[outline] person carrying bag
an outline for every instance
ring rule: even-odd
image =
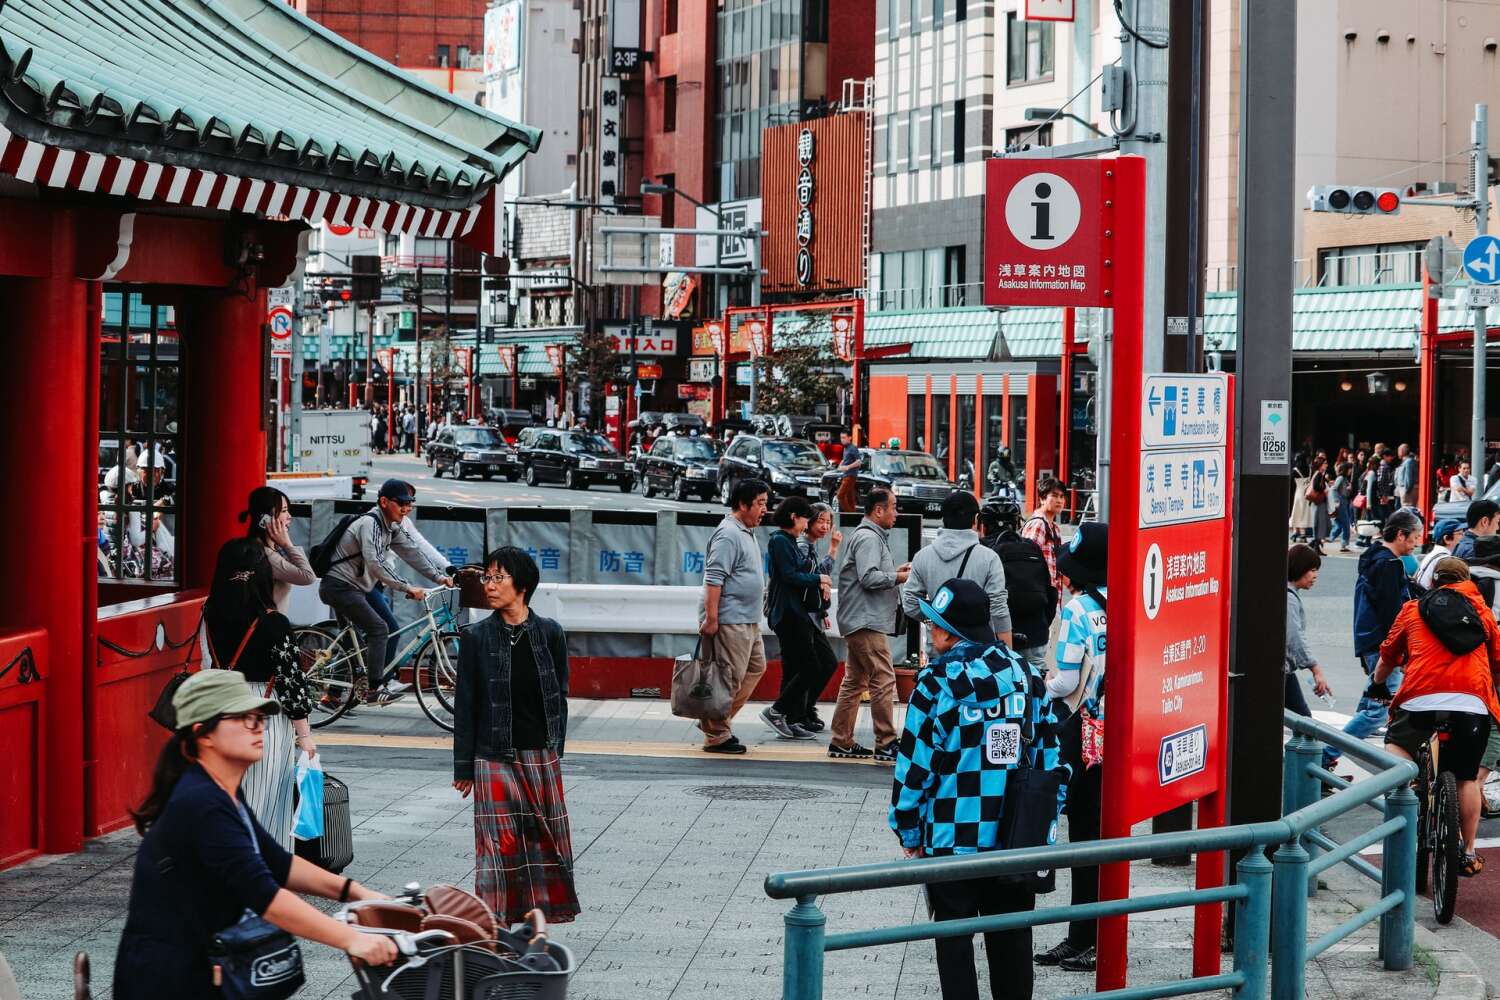
[[[671,711],[674,716],[698,720],[721,721],[728,718],[736,690],[730,665],[715,657],[713,651],[713,636],[699,636],[692,653],[677,657],[674,666],[671,691]],[[704,654],[705,639],[708,647],[706,658]]]

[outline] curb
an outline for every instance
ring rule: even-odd
[[[1438,964],[1439,980],[1433,995],[1441,1000],[1486,1000],[1488,994],[1486,982],[1475,961],[1464,950],[1446,945],[1440,935],[1418,924],[1415,929],[1414,944],[1432,956]]]

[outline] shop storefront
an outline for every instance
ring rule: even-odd
[[[320,221],[462,240],[492,251],[496,181],[538,143],[538,134],[415,84],[271,0],[233,8],[192,0],[153,0],[115,10],[115,17],[142,22],[117,37],[153,37],[163,22],[174,24],[184,53],[178,65],[125,43],[102,49],[87,42],[94,4],[11,0],[0,9],[0,296],[7,307],[0,391],[9,418],[0,434],[0,457],[11,470],[25,470],[23,523],[9,535],[1,570],[9,581],[0,616],[0,683],[0,727],[8,760],[0,778],[0,865],[37,853],[78,850],[85,838],[126,824],[164,734],[145,715],[172,672],[197,662],[196,625],[218,547],[245,528],[236,521],[250,490],[264,482],[272,393],[265,289],[284,286],[300,266],[310,224]],[[192,106],[174,99],[185,72],[194,78]]]

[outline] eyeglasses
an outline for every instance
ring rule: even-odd
[[[267,717],[264,713],[252,712],[241,715],[226,716],[225,719],[232,719],[241,723],[245,729],[252,733],[259,732],[265,728]]]
[[[501,582],[515,579],[508,574],[502,573],[496,574],[486,574],[481,576],[480,580],[483,585],[488,585],[493,583],[497,584]]]

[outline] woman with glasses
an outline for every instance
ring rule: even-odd
[[[282,716],[278,702],[247,690],[245,683],[226,671],[204,670],[190,677],[172,696],[177,727],[159,755],[147,798],[132,814],[142,841],[135,859],[126,923],[117,953],[113,986],[114,1000],[220,997],[209,952],[213,937],[254,914],[297,937],[323,943],[378,967],[396,959],[396,948],[389,938],[364,934],[318,911],[297,893],[342,901],[387,898],[293,855],[265,830],[245,798],[243,784],[247,771],[262,759],[268,722]]]
[[[233,539],[221,547],[204,612],[204,624],[213,667],[239,672],[242,686],[256,697],[274,699],[282,710],[269,720],[263,739],[263,755],[245,774],[244,794],[257,818],[284,849],[292,849],[296,752],[299,748],[310,756],[317,754],[308,720],[313,705],[312,692],[298,662],[288,619],[277,610],[273,593],[273,571],[265,544],[253,536]]]
[[[566,738],[569,663],[565,632],[557,622],[532,613],[528,605],[541,580],[537,564],[524,550],[508,545],[489,554],[482,579],[486,603],[494,613],[462,633],[454,699],[454,787],[462,796],[475,795],[476,893],[505,925],[520,922],[531,909],[540,908],[551,922],[571,921],[580,911],[573,879],[573,852],[559,764]]]

